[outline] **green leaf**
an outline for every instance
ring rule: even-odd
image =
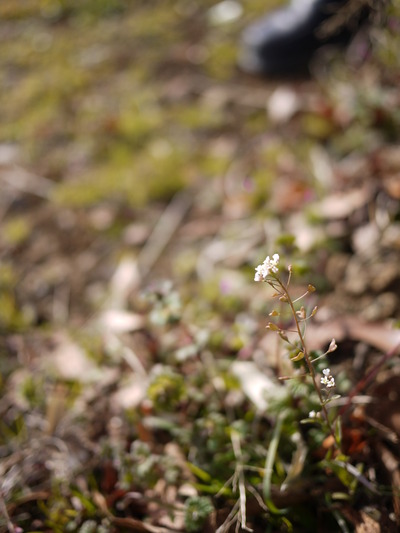
[[[186,465],[195,476],[200,479],[204,482],[211,482],[212,478],[208,473],[199,467],[193,464],[194,463],[187,462]]]

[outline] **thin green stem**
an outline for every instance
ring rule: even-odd
[[[272,513],[277,514],[282,514],[287,510],[283,509],[278,509],[273,502],[271,493],[273,468],[278,448],[280,438],[284,421],[286,416],[285,411],[277,417],[276,423],[268,449],[265,466],[265,470],[263,484],[263,493],[265,502]]]
[[[319,386],[317,382],[315,371],[309,354],[306,345],[304,338],[293,302],[286,286],[281,282],[279,278],[275,278],[281,289],[290,307],[295,323],[297,331],[308,370],[312,379],[314,387],[318,395],[326,423],[337,447],[340,451],[340,444],[337,439],[334,429],[329,419],[328,412]]]

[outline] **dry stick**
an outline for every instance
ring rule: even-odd
[[[235,432],[231,432],[231,440],[234,453],[237,463],[236,467],[237,471],[239,494],[240,508],[239,512],[240,516],[240,525],[243,531],[254,531],[246,526],[246,494],[245,481],[243,467],[243,459],[239,435]]]
[[[193,191],[184,190],[175,195],[160,217],[154,229],[142,250],[138,258],[138,262],[140,273],[144,278],[155,264],[159,258],[190,208],[192,204],[194,195]]]
[[[7,509],[7,505],[6,504],[1,490],[0,493],[0,510],[3,515],[5,519],[7,524],[7,528],[9,533],[15,533],[16,530],[12,522]]]
[[[2,173],[0,179],[7,184],[7,185],[24,193],[28,193],[48,200],[54,187],[54,183],[48,179],[30,172],[19,166],[14,165]]]
[[[216,531],[216,533],[224,533],[228,532],[231,526],[237,520],[236,515],[237,514],[239,510],[240,504],[239,500],[237,500],[228,515],[224,522]]]
[[[351,400],[365,388],[376,376],[383,365],[390,359],[396,355],[400,348],[400,342],[392,348],[392,349],[385,353],[381,359],[376,363],[368,373],[352,390],[348,395],[347,399],[347,403],[340,409],[334,420],[341,416],[350,408],[351,404]]]

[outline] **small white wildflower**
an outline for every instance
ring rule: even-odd
[[[334,377],[330,374],[330,370],[331,369],[327,368],[322,371],[324,375],[321,379],[321,384],[325,385],[327,388],[331,388],[335,387],[335,381]]]
[[[278,266],[280,258],[279,254],[275,253],[272,258],[273,259],[269,259],[269,255],[264,262],[269,264],[271,269],[274,273],[278,272]]]
[[[277,273],[279,269],[279,254],[275,253],[271,259],[268,255],[263,263],[257,266],[255,275],[254,280],[258,282],[259,281],[265,281],[268,276],[272,273]]]
[[[263,265],[258,265],[255,270],[256,270],[256,275],[255,273],[254,281],[260,282],[258,281],[264,281],[264,272]]]
[[[316,418],[317,415],[316,411],[313,410],[309,412],[309,418]]]

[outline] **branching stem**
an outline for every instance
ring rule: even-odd
[[[300,323],[294,305],[294,303],[288,291],[287,287],[280,279],[276,277],[275,280],[278,284],[291,310],[295,323],[297,332],[304,355],[305,361],[315,389],[318,395],[325,420],[338,450],[340,450],[340,444],[336,435],[334,428],[330,422],[324,399],[318,384],[314,368],[305,342],[304,335],[301,330]]]

